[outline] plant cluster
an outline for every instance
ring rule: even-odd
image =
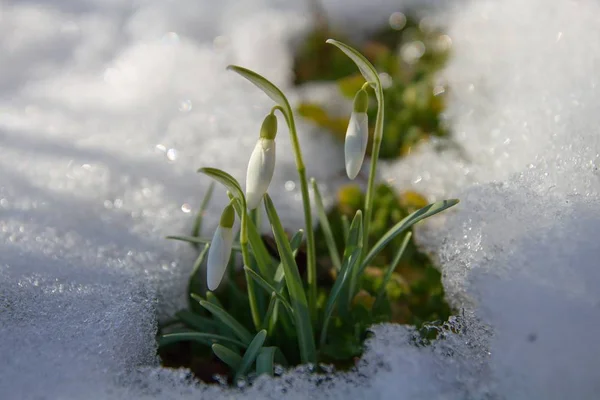
[[[394,271],[402,258],[411,237],[410,228],[416,223],[457,204],[459,200],[446,200],[427,205],[406,216],[385,232],[371,246],[369,240],[370,226],[377,223],[374,213],[376,167],[384,130],[384,95],[380,77],[371,63],[359,52],[347,45],[331,39],[327,42],[337,47],[355,63],[365,80],[356,93],[353,110],[346,133],[345,150],[346,172],[352,180],[361,168],[366,152],[368,118],[367,111],[369,93],[373,90],[378,103],[369,176],[364,204],[343,227],[343,252],[339,250],[315,179],[307,179],[292,110],[285,95],[267,79],[250,70],[236,66],[229,67],[265,92],[276,104],[263,122],[258,140],[249,161],[245,192],[234,177],[219,169],[202,167],[199,171],[225,186],[231,202],[224,206],[218,226],[211,240],[199,237],[200,223],[191,237],[172,237],[198,245],[199,252],[189,284],[190,309],[177,313],[174,324],[162,327],[159,339],[161,352],[176,343],[189,343],[191,353],[203,359],[215,356],[235,384],[250,376],[276,373],[276,366],[307,364],[315,366],[325,362],[343,365],[359,355],[370,325],[376,322],[391,321],[389,287]],[[302,194],[305,228],[288,237],[268,192],[275,165],[277,123],[276,112],[281,113],[290,133]],[[333,266],[334,276],[332,285],[318,285],[317,248],[312,221],[312,211],[309,186],[311,186],[323,236]],[[379,258],[386,247],[401,237],[378,284],[369,286],[364,278],[372,263]],[[257,207],[263,202],[276,246],[276,255],[270,252],[259,231],[261,214]],[[306,263],[298,262],[299,250],[305,240]],[[232,253],[241,253],[242,269],[238,269]],[[240,229],[236,240],[234,230],[235,220],[239,220]],[[199,273],[206,258],[206,275]],[[206,207],[209,196],[205,198],[201,211]],[[222,283],[227,270],[229,279]]]

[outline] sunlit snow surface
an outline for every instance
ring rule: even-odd
[[[153,338],[158,320],[183,305],[183,291],[193,255],[187,247],[163,240],[163,236],[188,230],[209,180],[194,173],[199,166],[220,166],[241,180],[261,122],[271,105],[268,97],[223,68],[232,62],[256,69],[289,90],[292,47],[311,21],[303,6],[281,1],[223,2],[177,1],[4,1],[0,6],[0,348],[0,391],[3,399],[152,399],[245,398],[500,399],[594,399],[600,391],[600,245],[599,109],[600,7],[596,1],[497,1],[455,2],[437,10],[433,0],[428,15],[445,25],[453,47],[453,58],[441,77],[450,87],[447,119],[460,146],[438,155],[435,143],[421,148],[404,161],[383,166],[381,176],[400,188],[413,187],[433,198],[460,197],[459,207],[422,228],[420,240],[440,258],[449,299],[461,313],[446,330],[434,346],[416,347],[413,332],[398,326],[379,326],[357,371],[330,376],[307,375],[301,369],[274,380],[263,378],[243,393],[192,384],[185,372],[158,369]],[[303,122],[299,125],[309,173],[331,188],[343,181],[342,147]],[[283,128],[278,136],[278,167],[271,192],[289,227],[301,225],[300,205],[288,135]],[[403,8],[399,1],[348,2],[323,1],[334,24],[369,29]],[[209,216],[207,231],[216,220]]]

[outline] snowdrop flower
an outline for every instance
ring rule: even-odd
[[[215,232],[208,252],[207,269],[207,286],[210,291],[216,290],[222,279],[231,255],[233,240],[233,233],[232,229],[235,218],[235,212],[231,204],[224,209],[218,226]]]
[[[255,209],[259,204],[267,190],[270,184],[274,171],[276,156],[276,146],[274,141],[277,131],[277,117],[273,114],[269,114],[263,122],[260,133],[260,137],[257,142],[249,161],[246,178],[246,197],[247,205],[250,210]]]
[[[347,175],[350,179],[354,179],[358,174],[362,165],[366,151],[368,140],[368,118],[367,114],[368,100],[368,95],[365,89],[360,89],[357,93],[354,99],[353,111],[351,115],[345,138],[345,162]]]

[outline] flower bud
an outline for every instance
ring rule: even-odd
[[[362,89],[357,92],[354,101],[353,108],[346,134],[345,141],[345,162],[347,175],[350,179],[354,179],[358,174],[363,163],[368,141],[368,117],[366,112],[368,105],[368,96],[366,90]]]
[[[219,225],[215,232],[208,252],[207,269],[207,285],[209,290],[213,291],[217,289],[223,277],[229,261],[231,254],[233,242],[233,233],[232,229],[235,218],[235,213],[232,205],[230,203],[224,210],[221,217]]]
[[[254,209],[258,206],[269,186],[274,172],[276,157],[276,147],[274,139],[277,131],[277,122],[276,118],[273,114],[269,114],[265,119],[261,128],[260,137],[256,144],[249,161],[246,178],[246,197],[247,205],[250,210]]]
[[[274,140],[277,133],[277,117],[273,114],[268,114],[265,118],[262,124],[260,132],[260,137],[262,138]]]

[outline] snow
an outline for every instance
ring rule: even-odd
[[[224,388],[193,384],[186,372],[161,369],[155,355],[154,336],[157,322],[183,305],[183,288],[194,257],[186,246],[164,240],[164,236],[188,230],[209,180],[194,173],[199,166],[221,167],[241,180],[261,122],[272,105],[265,95],[224,68],[232,62],[256,69],[290,92],[292,46],[310,22],[304,6],[275,1],[234,2],[160,1],[33,1],[4,1],[0,6],[0,306],[0,352],[6,356],[0,368],[0,391],[9,399],[145,399],[238,398],[439,398],[594,399],[600,389],[600,351],[594,340],[600,335],[599,252],[596,235],[600,226],[600,138],[598,127],[600,44],[590,39],[600,35],[600,5],[594,1],[458,1],[423,11],[446,26],[453,45],[453,58],[441,77],[450,87],[447,117],[461,150],[435,151],[436,143],[423,146],[407,159],[382,166],[382,177],[399,187],[417,189],[432,198],[460,197],[460,206],[422,227],[420,239],[439,259],[449,300],[460,311],[431,346],[416,347],[412,330],[399,326],[379,326],[357,370],[330,376],[309,375],[302,367],[276,380],[262,378],[242,394]],[[309,176],[316,176],[330,195],[343,174],[342,147],[303,122],[299,126]],[[298,188],[290,190],[296,171],[287,132],[278,134],[278,162],[271,193],[288,227],[301,226]],[[343,2],[330,0],[322,3],[336,25],[369,29],[398,9],[397,1]],[[206,228],[212,229],[220,212],[217,200],[226,197],[222,190],[216,194]]]

